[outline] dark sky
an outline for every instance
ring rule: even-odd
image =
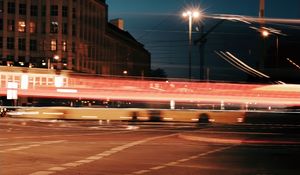
[[[187,22],[181,16],[182,12],[186,7],[193,6],[199,6],[203,9],[205,14],[235,14],[253,16],[258,16],[259,0],[164,0],[106,0],[109,7],[109,19],[118,18],[123,18],[125,21],[125,30],[129,31],[137,40],[145,45],[152,55],[152,68],[163,68],[170,77],[187,78],[188,66],[188,47]],[[224,49],[229,50],[244,58],[245,62],[253,66],[256,64],[255,58],[257,58],[259,47],[254,43],[258,41],[253,36],[257,31],[251,31],[248,26],[236,23],[226,22],[209,36],[208,41],[205,47],[205,58],[206,66],[210,68],[209,73],[212,79],[219,79],[230,80],[236,77],[240,77],[241,73],[230,65],[219,58],[214,54],[215,50]],[[266,0],[266,17],[279,18],[300,18],[300,0]],[[193,77],[198,79],[199,71],[199,53],[197,47],[193,46]],[[196,22],[193,26],[193,39],[197,38],[199,34],[196,33],[196,27],[203,23],[206,31],[218,21],[203,18],[202,22]]]

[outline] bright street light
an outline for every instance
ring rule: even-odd
[[[192,77],[192,72],[191,68],[192,60],[191,62],[192,42],[192,29],[193,19],[198,18],[199,18],[201,14],[200,13],[198,10],[192,10],[194,11],[189,10],[187,11],[182,13],[182,15],[184,18],[188,18],[189,20],[189,58],[188,56],[189,62],[189,78],[191,81]]]
[[[261,33],[263,37],[268,37],[270,34],[270,32],[266,30],[263,30]]]

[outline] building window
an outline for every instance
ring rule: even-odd
[[[62,33],[66,35],[67,33],[68,35],[68,23],[63,23],[62,29]]]
[[[62,49],[65,53],[67,50],[67,43],[68,42],[64,41],[62,43]]]
[[[26,49],[26,39],[24,38],[20,38],[18,41],[18,46],[19,50],[25,51]]]
[[[30,51],[36,51],[37,49],[37,40],[30,40]]]
[[[3,13],[3,1],[1,0],[0,3],[0,13]]]
[[[30,26],[29,27],[30,33],[36,33],[36,23],[34,22],[30,22]]]
[[[24,33],[26,30],[26,25],[25,21],[19,21],[18,24],[18,31]]]
[[[9,14],[14,14],[15,12],[15,3],[13,2],[8,2],[7,6],[8,4],[7,8],[9,9],[7,9]]]
[[[62,9],[62,16],[64,17],[68,17],[68,7],[67,6],[63,6]]]
[[[46,23],[44,22],[42,22],[41,29],[41,33],[45,34],[46,32]]]
[[[31,5],[31,7],[30,12],[31,16],[38,16],[38,7],[35,5]]]
[[[14,49],[14,38],[10,37],[8,37],[7,40],[7,49]]]
[[[14,31],[15,29],[15,21],[13,20],[8,20],[8,24],[7,28],[8,26],[8,31]]]
[[[3,30],[3,19],[0,19],[0,30]]]
[[[51,5],[51,9],[50,10],[51,16],[58,16],[58,6],[56,5]]]
[[[4,47],[3,46],[3,39],[4,38],[0,37],[0,48]],[[1,60],[1,56],[0,58]]]
[[[57,40],[51,40],[51,51],[56,51],[57,49]]]
[[[12,55],[7,55],[7,61],[14,61],[14,56]]]
[[[19,4],[19,14],[22,15],[26,15],[26,4]]]
[[[76,29],[76,25],[74,23],[72,26],[72,36],[76,36],[76,32],[77,34]]]
[[[72,51],[74,54],[76,50],[76,46],[75,42],[72,42]]]
[[[76,8],[73,8],[72,11],[72,16],[75,20],[76,18]]]
[[[41,11],[42,16],[46,16],[46,7],[47,6],[43,5]]]
[[[58,22],[54,21],[53,20],[50,24],[50,33],[58,33]]]

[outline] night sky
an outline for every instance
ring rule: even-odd
[[[106,0],[109,7],[109,19],[118,18],[123,18],[125,21],[125,30],[129,31],[138,41],[145,45],[146,49],[152,54],[152,69],[160,68],[164,69],[167,73],[169,77],[183,78],[187,78],[188,66],[188,38],[187,29],[188,31],[187,21],[181,17],[182,11],[189,6],[200,6],[206,15],[215,14],[235,14],[251,16],[258,16],[259,6],[259,0],[165,0]],[[252,31],[249,27],[243,24],[230,22],[226,22],[219,27],[208,37],[208,41],[205,47],[205,61],[206,67],[209,67],[209,74],[211,79],[220,80],[230,80],[237,79],[244,80],[246,75],[237,70],[216,55],[213,51],[220,50],[229,50],[242,58],[244,62],[255,67],[260,48],[257,44],[256,31]],[[266,9],[265,16],[273,18],[300,18],[300,0],[266,0]],[[200,22],[193,23],[193,39],[196,39],[199,35],[196,31],[197,27],[203,24],[205,32],[219,21],[209,19],[205,19]],[[193,59],[192,75],[195,79],[199,77],[199,50],[195,45],[193,48]],[[275,26],[280,28],[283,32],[288,31],[282,26]]]

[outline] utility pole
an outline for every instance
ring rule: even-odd
[[[264,67],[265,62],[266,52],[266,37],[262,37],[262,55],[260,60],[259,61],[259,66],[258,66],[261,71],[263,70],[265,66]],[[264,26],[264,22],[263,18],[265,17],[265,0],[260,0],[259,9],[259,18],[261,18],[261,29],[262,31]]]
[[[220,25],[226,20],[224,19],[222,19],[222,20],[218,22],[208,30],[204,33],[204,27],[202,24],[201,29],[200,37],[194,41],[195,46],[196,45],[199,45],[200,59],[200,80],[208,79],[208,75],[206,75],[206,78],[205,78],[204,74],[205,74],[204,66],[205,68],[204,48],[206,41],[207,43],[207,38],[210,33],[211,33]],[[207,74],[209,73],[205,73]]]
[[[259,16],[260,18],[264,18],[265,14],[265,0],[260,0],[260,5]]]

